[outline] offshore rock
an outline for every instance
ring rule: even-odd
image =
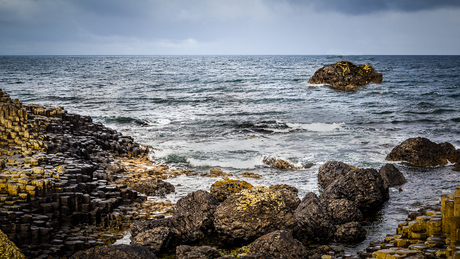
[[[183,245],[176,247],[176,259],[214,259],[220,257],[220,253],[219,252],[216,248],[208,246],[194,246]]]
[[[245,243],[250,242],[263,235],[276,230],[292,229],[297,224],[293,214],[292,209],[287,203],[285,196],[280,191],[272,190],[266,187],[253,187],[255,188],[243,190],[230,196],[222,203],[216,209],[214,222],[216,230],[223,239],[230,243],[244,242]]]
[[[22,254],[18,248],[13,242],[9,240],[7,236],[0,230],[0,258],[6,258],[4,259],[10,258],[25,259],[24,255]]]
[[[404,141],[399,145],[397,146],[387,155],[386,160],[391,161],[405,161],[415,166],[425,167],[430,166],[434,166],[445,165],[448,163],[448,154],[453,154],[455,149],[450,143],[437,144],[433,142],[426,138],[419,137],[415,138],[410,138]],[[452,155],[449,158],[453,160],[457,159]],[[450,162],[456,162],[455,160]]]
[[[132,188],[134,190],[149,196],[164,196],[175,191],[175,186],[170,183],[163,181],[159,179],[154,179],[156,180],[142,180],[135,182],[131,182],[127,183],[127,186]]]
[[[299,259],[308,258],[308,254],[307,251],[301,242],[293,237],[291,232],[283,230],[279,230],[267,234],[257,239],[249,245],[250,249],[249,254],[262,254],[270,256],[274,258]]]
[[[70,259],[104,259],[109,258],[116,259],[114,258],[121,259],[132,259],[136,258],[143,259],[156,259],[157,257],[145,247],[133,245],[108,245],[94,248],[84,251],[80,251],[74,254]]]
[[[360,222],[363,218],[363,214],[358,208],[355,202],[344,199],[332,199],[330,200],[324,200],[323,203],[326,204],[329,214],[334,223],[338,225],[354,221]]]
[[[318,181],[319,185],[323,188],[325,188],[337,179],[345,175],[350,171],[357,168],[355,168],[342,162],[336,161],[328,161],[319,168],[318,173]]]
[[[313,76],[309,79],[309,83],[314,84],[326,84],[331,85],[333,89],[348,91],[353,91],[362,86],[366,85],[370,83],[382,83],[382,74],[377,72],[372,66],[368,64],[356,66],[356,65],[350,62],[345,61],[341,61],[334,64],[329,65],[319,69],[315,72]]]
[[[285,170],[292,170],[301,169],[301,167],[297,167],[290,163],[286,161],[272,157],[264,157],[263,159],[263,163],[273,168]]]
[[[303,198],[300,204],[296,210],[294,214],[298,224],[298,226],[295,233],[296,237],[302,241],[326,241],[330,239],[334,233],[334,226],[333,221],[329,215],[327,208],[314,193],[310,192]]]
[[[346,199],[355,202],[360,210],[364,212],[369,212],[380,208],[385,201],[389,199],[389,193],[388,188],[385,188],[384,181],[378,172],[374,169],[356,169],[351,171],[328,186],[320,197],[322,200],[339,199]]]
[[[228,180],[224,180],[215,182],[210,188],[210,192],[221,202],[222,202],[230,195],[234,193],[238,193],[244,189],[250,189],[254,186],[245,181],[235,180],[230,179]]]
[[[366,236],[366,231],[359,222],[349,222],[336,227],[336,231],[334,234],[334,238],[336,242],[343,243],[354,243],[359,242],[364,240]]]
[[[379,172],[382,177],[384,181],[385,188],[401,185],[407,182],[407,181],[402,173],[392,164],[386,164],[386,165],[380,168]]]

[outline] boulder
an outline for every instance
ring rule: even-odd
[[[295,259],[301,259],[309,257],[307,251],[300,241],[294,238],[293,237],[291,232],[283,230],[279,230],[267,234],[257,239],[249,245],[250,249],[249,254],[264,254],[270,256],[274,258]]]
[[[334,226],[333,221],[329,215],[327,208],[314,193],[310,192],[303,198],[300,204],[295,211],[295,217],[297,221],[296,237],[303,241],[309,240],[314,241],[325,241],[329,240],[332,236],[334,232]]]
[[[285,201],[288,207],[290,207],[293,212],[296,208],[297,208],[300,203],[300,200],[297,194],[298,194],[298,189],[292,186],[291,186],[284,184],[280,184],[278,185],[272,185],[268,188],[272,190],[277,190],[281,192],[285,199]]]
[[[380,208],[387,199],[389,199],[389,195],[388,188],[385,188],[384,181],[378,172],[374,169],[356,169],[349,172],[349,173],[335,181],[326,188],[320,197],[322,200],[341,199],[346,199],[355,202],[360,210],[363,212],[369,212]]]
[[[228,179],[230,180],[224,180],[215,182],[211,187],[210,190],[211,194],[212,194],[221,202],[225,200],[228,196],[234,193],[237,193],[244,189],[250,189],[254,186],[245,181],[235,180]]]
[[[318,181],[319,185],[323,188],[327,188],[327,186],[331,184],[334,181],[342,176],[346,175],[348,172],[355,168],[342,162],[336,161],[328,161],[319,168],[318,173]]]
[[[142,180],[134,182],[129,182],[126,184],[134,190],[147,195],[150,196],[164,196],[175,191],[175,186],[170,183],[163,181],[159,179],[154,180],[156,181],[146,180]]]
[[[334,239],[336,242],[343,243],[356,243],[364,240],[366,236],[366,231],[359,222],[349,222],[344,224],[343,224],[336,227],[336,230],[334,234]]]
[[[448,162],[448,153],[453,153],[452,148],[454,147],[450,143],[437,144],[426,138],[418,137],[416,138],[410,138],[404,141],[399,145],[392,149],[392,151],[387,155],[386,160],[391,161],[405,161],[415,166],[425,167],[428,166],[433,166],[446,165]],[[452,155],[450,159],[455,159]]]
[[[214,215],[215,219],[214,221],[215,227],[220,236],[226,241],[230,243],[244,242],[248,243],[263,235],[276,230],[292,229],[296,224],[292,209],[285,197],[280,191],[272,190],[266,187],[253,187],[255,188],[243,190],[230,196],[222,203],[218,206]]]
[[[384,181],[385,188],[401,185],[407,182],[403,174],[392,164],[386,164],[386,165],[380,168],[379,172],[381,176]]]
[[[372,66],[368,64],[356,66],[356,65],[350,62],[345,61],[341,61],[334,64],[329,65],[321,68],[316,71],[313,76],[309,79],[309,83],[314,84],[327,84],[335,89],[347,91],[353,91],[362,86],[366,85],[370,83],[382,83],[382,74],[377,72]]]
[[[220,257],[221,255],[217,249],[213,247],[207,246],[194,246],[183,245],[176,247],[176,259],[214,259]]]
[[[338,225],[354,221],[361,221],[363,218],[363,214],[358,208],[355,202],[344,199],[332,199],[330,200],[324,200],[323,202],[326,206],[328,210],[329,214],[335,225]]]
[[[171,241],[174,236],[173,229],[168,227],[162,226],[164,227],[157,227],[143,231],[136,235],[131,237],[132,244],[142,246],[147,248],[154,253],[158,254],[159,253],[167,250]]]
[[[97,247],[89,249],[85,251],[80,251],[74,254],[70,259],[104,259],[108,258],[127,259],[139,258],[140,259],[156,259],[157,257],[150,251],[146,248],[142,246],[130,245],[104,245],[106,246]]]

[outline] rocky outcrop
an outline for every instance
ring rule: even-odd
[[[308,241],[306,240],[317,241],[327,241],[331,239],[334,232],[334,223],[330,216],[326,207],[314,193],[308,193],[302,200],[300,204],[295,211],[295,217],[297,221],[298,226],[295,234],[298,239],[302,241]]]
[[[416,138],[410,138],[404,141],[399,145],[392,149],[392,151],[387,155],[386,160],[391,161],[405,161],[415,166],[425,167],[429,166],[433,166],[446,165],[449,161],[453,163],[457,163],[459,158],[458,153],[452,145],[448,143],[437,144],[433,142],[426,138],[418,137]]]
[[[150,251],[146,248],[142,246],[130,245],[106,245],[108,246],[103,246],[95,248],[90,249],[85,251],[80,251],[74,254],[70,259],[104,259],[111,258],[116,259],[114,258],[121,259],[132,259],[136,258],[143,259],[156,259],[157,257]]]
[[[332,199],[330,200],[323,200],[329,214],[335,225],[338,225],[350,222],[358,222],[362,221],[363,217],[362,212],[358,208],[355,202],[344,199]]]
[[[264,157],[263,159],[263,163],[273,168],[285,170],[292,170],[301,169],[301,167],[297,167],[290,163],[286,161],[272,157]]]
[[[334,64],[329,65],[319,69],[315,72],[313,76],[309,79],[309,83],[314,84],[327,84],[335,89],[347,91],[353,91],[362,86],[366,85],[370,83],[382,83],[382,74],[377,72],[370,64],[356,66],[356,65],[350,62],[345,61],[341,61]]]
[[[257,239],[249,245],[250,249],[249,254],[262,254],[267,255],[274,258],[295,259],[301,259],[308,258],[308,254],[307,251],[301,242],[292,236],[291,232],[282,230],[278,230],[267,234]]]
[[[328,161],[319,168],[318,173],[318,177],[317,175],[319,185],[323,188],[325,188],[337,179],[347,174],[351,170],[356,168],[339,161]]]
[[[359,222],[349,222],[344,224],[343,224],[336,227],[336,230],[334,234],[335,241],[341,243],[354,243],[359,242],[364,240],[366,236],[366,231]]]
[[[279,191],[284,197],[287,206],[291,208],[292,211],[296,211],[295,210],[298,206],[300,204],[300,200],[298,196],[298,189],[292,186],[284,184],[280,184],[276,185],[273,185],[269,186],[269,189]]]
[[[208,246],[194,246],[183,245],[176,247],[176,259],[214,259],[220,257],[220,253],[219,252],[216,248]]]
[[[225,180],[219,181],[213,184],[210,188],[210,192],[221,202],[225,200],[228,196],[234,193],[238,193],[244,189],[250,189],[254,186],[245,181],[236,180],[228,179],[230,180]]]
[[[380,168],[379,172],[381,176],[384,181],[385,188],[401,185],[407,182],[403,174],[392,164],[387,164]]]
[[[215,227],[222,239],[229,243],[246,242],[250,242],[263,235],[276,230],[292,229],[296,224],[292,209],[287,202],[285,197],[280,191],[272,190],[266,187],[253,187],[255,188],[243,190],[230,196],[221,204],[217,208],[215,214]]]
[[[134,190],[140,193],[142,193],[149,196],[164,196],[175,191],[175,186],[167,182],[163,181],[159,179],[155,179],[153,180],[145,180],[135,181],[127,183],[128,186]]]
[[[10,258],[25,259],[24,255],[23,255],[14,243],[10,241],[6,235],[0,230],[0,258]]]
[[[155,227],[150,229],[146,229],[135,235],[131,239],[133,245],[143,246],[147,248],[151,251],[156,254],[167,250],[172,242],[171,240],[176,236],[174,235],[179,235],[178,231],[169,227],[161,226],[159,227]]]
[[[347,173],[345,176],[341,177],[328,186],[322,194],[320,198],[323,200],[340,199],[346,199],[355,202],[359,209],[364,212],[374,211],[380,208],[389,197],[388,188],[385,188],[384,181],[378,172],[374,169],[356,169]]]

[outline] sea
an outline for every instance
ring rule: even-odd
[[[392,148],[408,138],[425,137],[437,143],[448,142],[460,149],[460,56],[0,56],[0,89],[23,102],[65,108],[68,112],[91,116],[94,120],[134,138],[137,142],[151,146],[150,158],[156,163],[195,171],[199,175],[172,178],[165,180],[175,185],[176,192],[165,197],[151,197],[152,199],[176,201],[189,193],[200,189],[209,190],[211,185],[221,179],[198,176],[214,167],[234,175],[233,179],[245,180],[253,185],[266,186],[277,184],[287,184],[298,188],[300,200],[309,192],[322,193],[317,181],[318,168],[327,161],[341,161],[357,167],[378,169],[387,163],[385,158]],[[409,213],[416,211],[422,206],[439,203],[441,195],[451,193],[460,182],[460,172],[452,171],[453,165],[430,168],[417,168],[402,162],[392,162],[404,175],[408,182],[401,186],[390,188],[390,199],[376,216],[366,224],[367,237],[364,242],[345,246],[350,251],[362,250],[372,241],[381,240],[388,234],[394,234],[399,223],[403,223]],[[383,75],[383,83],[366,85],[354,92],[336,91],[325,85],[309,85],[308,81],[317,69],[342,60],[371,65]],[[268,167],[263,162],[263,157],[274,157],[304,168],[299,170],[281,170]],[[261,175],[260,179],[239,177],[244,171]]]

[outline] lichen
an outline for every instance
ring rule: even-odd
[[[266,202],[270,204],[276,203],[276,206],[273,206],[273,210],[280,207],[285,207],[285,203],[283,197],[279,191],[270,190],[268,187],[258,186],[251,189],[248,189],[241,191],[237,200],[237,205],[235,209],[238,211],[243,211],[253,207],[262,202]]]
[[[0,230],[0,259],[14,258],[21,259],[25,258],[24,256],[13,242],[9,240],[7,236]]]

